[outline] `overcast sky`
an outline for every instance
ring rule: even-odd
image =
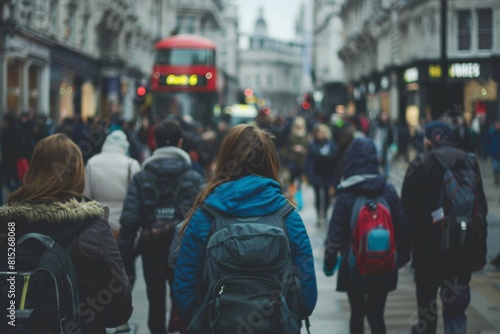
[[[300,3],[304,1],[312,1],[310,0],[237,0],[239,21],[239,31],[243,34],[251,34],[254,30],[255,23],[259,15],[259,9],[263,8],[263,15],[266,22],[267,23],[268,33],[271,37],[286,40],[292,40],[295,35],[295,22],[300,9]]]

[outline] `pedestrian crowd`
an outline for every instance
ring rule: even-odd
[[[398,270],[411,262],[415,277],[418,317],[411,333],[436,333],[437,314],[429,320],[428,313],[437,312],[436,303],[440,296],[445,333],[467,333],[465,312],[471,300],[469,285],[472,273],[482,270],[486,263],[487,206],[477,159],[491,158],[496,183],[500,183],[500,120],[488,128],[480,118],[467,127],[461,118],[444,117],[413,128],[394,124],[386,113],[371,121],[361,113],[354,116],[335,114],[328,120],[299,115],[279,116],[263,112],[254,123],[229,127],[221,121],[209,136],[191,118],[134,121],[126,122],[115,114],[109,121],[96,118],[84,121],[78,115],[57,125],[44,116],[24,112],[19,119],[10,113],[3,117],[1,137],[3,206],[0,210],[3,233],[16,221],[16,236],[29,246],[25,251],[19,242],[19,252],[27,258],[41,256],[37,261],[26,261],[25,274],[17,280],[21,299],[14,304],[27,333],[45,325],[48,332],[106,333],[106,328],[115,328],[116,333],[129,332],[128,320],[133,311],[131,292],[136,281],[136,260],[140,255],[148,302],[148,326],[150,333],[297,333],[310,328],[309,320],[318,299],[312,245],[299,212],[303,207],[302,189],[312,186],[317,226],[326,226],[323,271],[326,276],[337,274],[337,290],[347,293],[350,306],[350,333],[363,333],[365,317],[373,333],[387,333],[383,314],[388,294],[398,287]],[[42,244],[68,255],[72,265],[62,265],[74,276],[71,303],[63,297],[69,292],[65,284],[55,284],[56,302],[37,293],[49,281],[40,275],[41,264],[51,258]],[[396,158],[409,162],[400,197],[390,181],[391,162]],[[8,255],[0,259],[0,275],[7,272]],[[0,303],[4,318],[9,316],[9,301]],[[62,309],[72,307],[69,317],[62,317]],[[10,333],[12,329],[3,323],[1,333]]]

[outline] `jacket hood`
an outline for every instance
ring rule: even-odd
[[[28,223],[46,222],[51,223],[57,223],[67,221],[78,221],[97,218],[101,217],[105,217],[107,208],[95,201],[85,202],[80,202],[73,198],[64,202],[36,203],[15,203],[9,206],[0,207],[0,221],[11,221],[22,220]]]
[[[367,194],[379,193],[384,190],[386,183],[386,178],[380,174],[377,156],[376,148],[373,141],[370,138],[356,138],[349,147],[346,153],[344,180],[339,186],[338,189],[340,191],[349,189],[355,191]]]
[[[129,143],[127,139],[126,135],[123,131],[119,130],[114,130],[116,131],[111,132],[106,138],[103,145],[102,151],[116,151],[124,153],[128,152],[129,147]]]
[[[283,194],[279,183],[271,179],[253,175],[250,175],[237,180],[225,183],[216,188],[207,198],[205,203],[217,210],[222,211],[234,216],[246,217],[271,214],[281,208],[286,203],[286,199]]]
[[[188,154],[183,150],[179,148],[171,146],[167,146],[155,150],[152,156],[145,160],[142,165],[142,169],[151,171],[158,176],[176,175],[182,172],[191,168],[191,160]]]
[[[375,144],[370,138],[357,138],[353,140],[346,153],[344,178],[346,179],[354,175],[367,174],[380,174]]]

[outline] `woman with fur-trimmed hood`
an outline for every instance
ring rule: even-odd
[[[80,149],[65,134],[55,134],[40,141],[35,147],[29,169],[22,182],[22,186],[8,197],[6,207],[0,208],[0,224],[2,232],[7,231],[8,222],[15,222],[15,231],[17,240],[27,233],[34,232],[50,235],[56,242],[61,235],[61,231],[74,230],[75,224],[83,227],[65,245],[62,241],[60,245],[70,250],[70,255],[76,274],[80,303],[78,308],[81,324],[80,333],[106,333],[105,327],[115,327],[127,322],[132,312],[131,290],[116,243],[106,216],[108,211],[96,201],[86,201],[83,195],[85,184],[85,167]],[[103,297],[103,291],[111,292],[112,298],[108,299]],[[22,293],[19,286],[17,293]]]

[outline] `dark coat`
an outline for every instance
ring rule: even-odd
[[[335,180],[334,179],[336,156],[337,149],[333,141],[329,140],[322,142],[315,140],[313,140],[309,145],[305,163],[305,172],[311,185],[315,187],[329,187],[333,185]]]
[[[382,196],[389,206],[393,222],[398,262],[398,268],[402,266],[409,261],[409,226],[404,215],[400,199],[393,186],[387,182],[384,176],[379,173],[376,149],[372,140],[367,138],[359,138],[354,140],[346,153],[345,170],[345,181],[341,183],[337,189],[337,198],[329,226],[325,246],[325,256],[335,256],[339,250],[342,255],[342,261],[340,266],[337,284],[337,291],[348,291],[352,289],[361,289],[365,291],[377,289],[394,290],[397,285],[398,274],[397,270],[391,273],[365,278],[360,276],[355,268],[349,265],[349,250],[351,246],[353,230],[351,226],[352,209],[358,196],[376,197]],[[352,181],[357,177],[361,175],[370,175],[369,179],[358,183]]]
[[[22,203],[4,207],[0,209],[0,225],[6,229],[8,220],[16,222],[16,239],[27,233],[31,232],[46,233],[51,235],[51,231],[56,231],[71,223],[89,219],[91,222],[84,230],[77,234],[71,243],[71,259],[76,272],[80,303],[78,311],[84,324],[88,324],[88,333],[106,333],[105,327],[116,327],[127,322],[133,311],[132,303],[131,290],[122,262],[118,248],[110,227],[104,216],[104,208],[95,202],[80,202],[74,199],[64,202],[40,203]],[[104,303],[100,303],[102,291],[108,291],[112,292],[112,298]]]
[[[429,153],[418,156],[410,163],[405,176],[402,191],[402,200],[405,212],[412,226],[412,230],[414,243],[412,253],[412,266],[418,271],[445,275],[469,273],[475,268],[480,268],[486,264],[486,242],[487,232],[485,223],[483,234],[484,241],[472,253],[467,255],[459,266],[461,272],[451,273],[445,264],[440,262],[438,255],[438,246],[430,242],[432,234],[432,213],[436,208],[445,170],[431,155],[437,155],[448,163],[458,158],[463,158],[465,152],[452,146],[445,145],[436,148]],[[487,205],[481,180],[479,192],[480,202],[483,206],[486,218],[487,210]],[[474,168],[476,173],[480,174],[479,166],[476,161]]]
[[[174,147],[164,147],[156,150],[153,155],[143,163],[143,169],[134,175],[129,185],[120,220],[121,226],[118,243],[125,267],[131,281],[135,278],[134,264],[135,260],[135,242],[139,231],[151,227],[154,222],[154,211],[157,204],[156,196],[152,184],[152,179],[148,173],[154,174],[156,178],[156,186],[158,190],[168,189],[176,182],[183,173],[178,195],[179,208],[183,215],[187,214],[198,194],[204,186],[204,181],[201,175],[192,169],[189,156],[181,149]]]

